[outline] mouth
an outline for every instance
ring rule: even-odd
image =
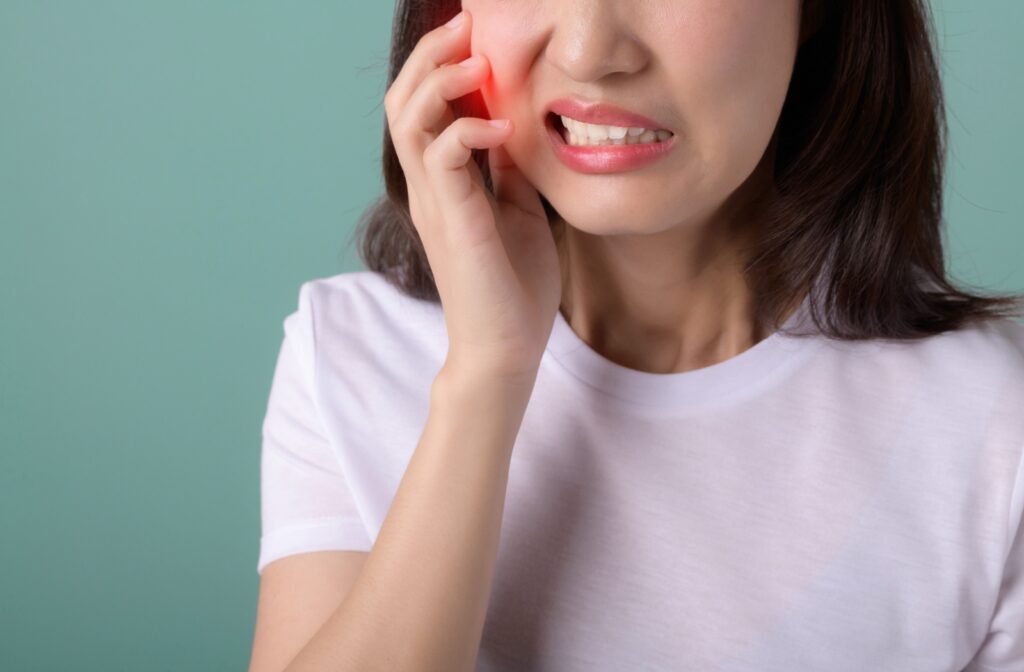
[[[586,174],[598,174],[619,173],[636,170],[652,164],[668,155],[678,143],[677,136],[670,133],[667,137],[648,132],[630,136],[628,132],[617,140],[610,137],[601,139],[599,129],[597,139],[591,141],[588,128],[584,127],[588,132],[587,139],[582,142],[575,131],[581,129],[572,119],[567,126],[558,114],[550,113],[545,116],[544,126],[554,153],[561,163],[575,172]],[[616,135],[623,135],[620,130]]]
[[[673,132],[663,129],[652,130],[648,128],[589,124],[549,111],[546,116],[546,125],[555,131],[566,145],[581,147],[621,146],[647,144],[657,144],[669,142],[674,136]]]

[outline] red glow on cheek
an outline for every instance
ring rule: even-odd
[[[501,109],[495,107],[495,92],[494,77],[493,73],[488,73],[479,88],[459,98],[454,102],[459,116],[464,116],[488,119],[495,118],[490,114],[490,109]]]
[[[500,62],[496,63],[493,54],[487,49],[481,47],[482,40],[477,39],[477,31],[474,31],[471,41],[470,52],[475,55],[481,55],[487,59],[488,67],[488,72],[478,89],[464,97],[472,101],[472,108],[475,112],[473,116],[484,118],[496,118],[489,111],[502,109],[499,96],[499,88],[497,84],[498,76],[495,69],[501,67]]]
[[[470,52],[486,57],[489,65],[489,72],[476,94],[494,119],[515,116],[513,98],[519,100],[529,71],[529,51],[531,43],[538,31],[538,26],[525,18],[527,7],[537,0],[524,0],[514,3],[482,3],[464,0],[463,5],[472,15],[473,24],[470,39]]]
[[[489,110],[498,110],[502,109],[501,101],[498,92],[498,88],[495,82],[495,76],[492,71],[487,76],[479,91],[476,92],[477,95],[481,96],[483,105]]]

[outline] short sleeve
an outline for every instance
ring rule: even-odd
[[[1010,544],[998,597],[988,633],[982,645],[964,672],[1007,672],[1024,671],[1024,455],[1022,455],[1011,502],[1011,525]]]
[[[316,391],[316,341],[313,298],[315,294],[309,281],[300,287],[297,310],[285,318],[283,339],[276,362],[263,423],[260,476],[261,534],[257,573],[270,562],[281,557],[304,552],[330,550],[352,550],[369,551],[372,545],[358,512],[356,504],[337,457],[323,427]]]

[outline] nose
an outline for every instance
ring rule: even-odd
[[[648,58],[646,50],[630,29],[631,19],[635,18],[635,5],[617,0],[568,0],[555,4],[549,18],[554,23],[546,52],[546,59],[569,77],[580,82],[595,81],[616,73],[633,74],[644,67]]]

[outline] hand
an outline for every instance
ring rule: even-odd
[[[389,133],[406,177],[411,217],[421,239],[440,295],[449,339],[448,361],[472,368],[482,367],[488,374],[527,377],[535,375],[548,340],[561,299],[561,278],[556,245],[539,195],[510,158],[503,145],[516,131],[511,120],[499,128],[480,118],[464,117],[456,119],[449,102],[479,89],[490,73],[489,63],[482,54],[466,68],[455,62],[470,55],[471,18],[467,11],[460,27],[437,27],[420,38],[384,98]],[[494,195],[488,191],[470,150],[487,149]]]

